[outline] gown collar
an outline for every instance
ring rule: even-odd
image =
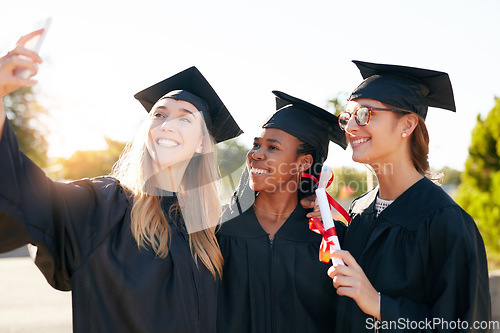
[[[442,188],[436,185],[428,178],[424,177],[411,186],[397,198],[395,199],[393,203],[383,210],[377,218],[377,221],[385,220],[393,224],[399,225],[407,229],[414,230],[418,227],[419,222],[439,209],[446,205],[454,205],[453,201]],[[377,187],[363,196],[353,202],[351,209],[351,214],[360,214],[364,215],[371,214],[375,214],[375,200],[379,190],[377,185]]]
[[[280,238],[295,241],[303,241],[307,242],[311,241],[316,242],[320,240],[321,236],[309,230],[308,219],[306,215],[309,211],[305,209],[298,203],[294,210],[275,235],[275,238]],[[268,235],[264,229],[261,226],[255,214],[253,206],[242,214],[223,224],[220,231],[222,235],[239,237],[244,238],[254,238],[267,237]]]

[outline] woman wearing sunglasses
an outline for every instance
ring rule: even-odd
[[[339,298],[336,322],[336,332],[362,332],[380,328],[384,332],[423,331],[427,332],[444,331],[485,331],[485,322],[479,327],[476,321],[487,321],[491,316],[486,255],[482,238],[472,218],[464,211],[437,185],[429,177],[428,149],[429,139],[424,121],[429,106],[456,111],[451,84],[447,73],[401,66],[385,65],[354,61],[365,79],[351,94],[345,111],[339,115],[339,123],[352,148],[352,157],[354,161],[370,165],[375,171],[379,185],[353,202],[350,208],[351,224],[340,236],[342,251],[336,251],[333,256],[343,259],[346,266],[331,266],[329,273],[338,294],[344,296]]]

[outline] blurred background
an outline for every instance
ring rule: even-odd
[[[140,90],[195,64],[211,83],[245,132],[241,137],[219,145],[220,167],[224,175],[224,201],[228,198],[238,181],[245,156],[260,125],[276,108],[271,90],[280,90],[335,112],[342,110],[348,93],[361,82],[361,76],[351,59],[396,64],[439,70],[449,73],[454,89],[457,113],[431,108],[426,121],[430,136],[430,163],[434,173],[441,176],[443,187],[475,220],[486,244],[491,272],[500,267],[500,99],[500,64],[500,46],[498,42],[500,2],[493,0],[468,1],[456,0],[405,2],[396,0],[324,1],[193,1],[90,1],[75,3],[59,0],[19,0],[0,10],[0,53],[6,52],[21,35],[31,31],[34,23],[50,15],[53,20],[40,54],[45,59],[37,76],[39,85],[18,91],[3,99],[8,117],[16,129],[23,151],[54,179],[63,181],[108,174],[123,148],[134,136],[146,114],[133,95]],[[0,258],[0,295],[11,295],[0,299],[0,332],[26,332],[36,326],[41,333],[45,323],[52,323],[46,332],[71,332],[70,294],[51,290],[30,260],[25,248]],[[332,143],[327,164],[335,169],[335,179],[328,191],[347,209],[352,199],[376,185],[376,181],[365,166],[352,162],[350,150],[344,151]],[[53,323],[44,311],[50,308],[45,301],[63,309]],[[33,292],[48,292],[40,297],[28,297]]]

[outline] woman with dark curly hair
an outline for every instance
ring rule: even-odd
[[[225,263],[218,301],[217,332],[255,332],[332,332],[335,326],[331,316],[335,312],[336,298],[335,291],[327,274],[328,264],[319,261],[319,252],[322,236],[309,230],[307,212],[298,201],[302,198],[314,193],[315,183],[311,178],[318,178],[328,153],[328,147],[330,140],[344,148],[346,144],[344,133],[336,125],[337,117],[323,109],[284,93],[275,91],[277,110],[262,126],[261,134],[254,138],[253,146],[248,153],[246,167],[232,205],[224,212],[223,220],[229,220],[223,224],[217,234]]]

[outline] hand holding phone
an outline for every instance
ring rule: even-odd
[[[52,19],[49,17],[35,25],[35,30],[44,29],[44,31],[40,34],[35,36],[29,40],[24,44],[24,47],[30,50],[38,53],[44,40],[51,23]],[[15,74],[23,78],[28,78],[33,74],[30,70],[24,69]]]

